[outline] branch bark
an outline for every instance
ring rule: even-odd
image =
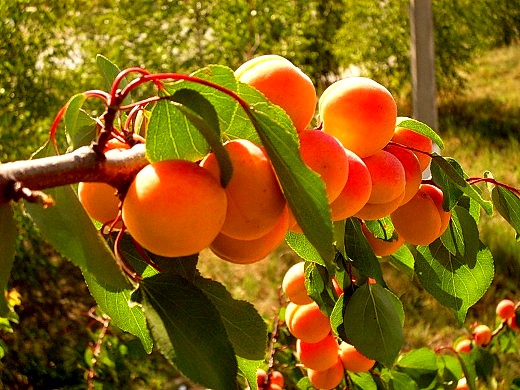
[[[13,200],[17,200],[25,196],[20,194],[20,189],[35,191],[82,182],[103,182],[111,184],[120,191],[124,191],[138,171],[149,163],[145,156],[145,144],[138,144],[128,150],[116,149],[108,151],[103,155],[98,154],[92,147],[87,146],[79,148],[70,153],[31,160],[24,160],[0,164],[0,204]]]

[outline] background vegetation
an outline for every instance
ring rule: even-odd
[[[121,67],[142,66],[154,71],[190,72],[211,62],[234,67],[255,55],[276,52],[289,58],[313,78],[319,91],[344,74],[358,73],[372,77],[386,85],[399,100],[400,114],[410,115],[410,88],[408,1],[332,0],[210,1],[83,0],[52,2],[41,0],[0,0],[0,76],[0,161],[4,162],[27,157],[44,141],[53,116],[70,96],[85,89],[106,89],[94,63],[96,54],[103,54]],[[106,329],[88,313],[94,303],[84,285],[80,272],[46,246],[25,216],[18,212],[25,228],[20,230],[16,262],[10,286],[21,293],[21,305],[15,308],[20,319],[11,325],[15,333],[1,332],[0,349],[6,352],[0,360],[0,383],[9,388],[84,388],[92,352],[100,332],[107,331],[96,372],[108,388],[178,388],[182,382],[158,354],[145,359],[138,343],[110,327]],[[520,168],[518,164],[520,116],[520,1],[482,0],[433,1],[440,120],[439,132],[447,143],[445,154],[455,157],[471,176],[480,176],[487,168],[500,180],[520,188]],[[236,296],[250,300],[269,321],[279,306],[278,286],[285,271],[296,259],[282,247],[279,253],[255,266],[237,267],[204,255],[200,263],[203,272],[227,284]],[[406,282],[388,268],[389,282],[407,306],[407,347],[434,346],[453,341],[453,334],[464,334],[450,314],[432,300],[415,284]],[[497,265],[497,275],[493,288],[469,313],[470,318],[493,323],[493,305],[505,296],[519,300],[520,250],[512,230],[484,217],[483,238],[493,252]],[[499,376],[507,380],[520,373],[512,368],[515,357],[508,357],[510,364],[504,366]]]

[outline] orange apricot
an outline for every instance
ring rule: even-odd
[[[292,302],[299,305],[308,304],[313,302],[312,298],[310,298],[307,292],[305,285],[305,270],[304,272],[305,262],[301,261],[291,266],[286,272],[282,281],[282,289],[287,298]]]
[[[455,344],[454,349],[455,351],[459,353],[462,352],[466,352],[467,353],[471,351],[472,347],[472,340],[468,339],[463,339],[461,340]]]
[[[301,157],[308,167],[309,167],[320,176],[324,183],[327,196],[329,203],[335,200],[339,195],[347,182],[349,169],[349,161],[345,149],[336,138],[320,130],[306,130],[299,133],[299,138],[300,144],[299,149]]]
[[[442,205],[443,196],[441,191],[438,187],[428,184],[421,184],[420,188],[411,200],[397,209],[391,214],[391,218],[398,235],[402,236],[405,241],[415,245],[428,245],[442,235],[448,225],[451,213],[443,210]]]
[[[404,191],[400,196],[385,203],[375,204],[377,203],[368,203],[359,211],[355,215],[355,217],[365,220],[374,220],[382,218],[389,215],[399,207],[402,202],[402,198],[404,197]]]
[[[272,386],[278,386],[280,389],[284,387],[285,383],[285,380],[283,375],[280,371],[274,370],[269,374],[269,381],[271,386],[271,390],[275,390],[276,389]]]
[[[401,202],[401,204],[407,203],[417,192],[422,181],[422,172],[419,161],[414,153],[402,147],[394,145],[387,145],[384,150],[391,153],[396,157],[397,157],[403,166],[405,174],[405,195]]]
[[[331,333],[323,339],[315,343],[309,343],[298,339],[296,343],[296,355],[302,364],[306,367],[315,370],[324,370],[330,368],[337,362],[338,356],[338,344],[334,336]]]
[[[486,325],[482,324],[476,326],[473,331],[473,338],[477,346],[486,346],[491,340],[492,336],[491,329]]]
[[[319,114],[323,124],[323,130],[339,139],[343,146],[363,158],[371,155],[380,150],[389,142],[393,135],[397,116],[397,108],[395,100],[385,87],[373,80],[363,77],[350,77],[338,81],[330,85],[319,98]]]
[[[355,373],[364,372],[370,370],[374,365],[376,361],[367,357],[362,354],[352,345],[346,342],[341,342],[339,346],[339,356],[342,362],[344,368],[348,371],[355,372]]]
[[[244,63],[234,71],[235,77],[241,82],[248,84],[263,93],[268,100],[284,109],[292,121],[297,131],[302,131],[309,125],[315,113],[317,98],[316,91],[312,81],[304,72],[287,59],[278,55],[263,55],[252,59]]]
[[[298,305],[292,302],[289,302],[286,309],[285,319],[288,329],[293,336],[306,342],[313,343],[320,341],[330,333],[331,327],[329,318],[323,313],[321,311],[315,302],[303,305]]]
[[[233,175],[225,189],[228,200],[227,213],[224,225],[222,227],[221,233],[229,237],[241,240],[253,240],[266,235],[275,227],[286,207],[286,202],[269,159],[261,148],[248,140],[236,139],[225,143],[224,146],[230,157],[233,167]],[[208,170],[215,178],[220,179],[220,169],[214,153],[209,153],[201,163],[202,167]]]
[[[503,299],[497,304],[496,308],[496,312],[497,316],[504,320],[506,320],[514,316],[515,314],[515,303],[511,300],[507,299]]]
[[[388,256],[392,254],[396,251],[402,246],[405,241],[400,235],[396,238],[388,240],[384,240],[379,238],[376,238],[372,232],[367,228],[365,224],[362,224],[362,231],[369,244],[373,251],[376,256]]]
[[[430,155],[433,150],[433,144],[432,140],[421,134],[406,128],[397,126],[393,134],[391,141],[416,149],[411,151],[415,154],[419,161],[421,172],[425,170],[429,166],[431,159]]]
[[[100,182],[80,182],[78,186],[78,196],[80,202],[90,217],[104,224],[114,221],[117,217],[119,213],[120,200],[117,194],[117,190],[109,184]]]
[[[330,204],[332,220],[337,221],[351,217],[361,210],[365,205],[370,197],[372,189],[372,181],[369,170],[363,160],[352,151],[345,149],[349,163],[349,174],[346,183],[339,196]]]
[[[512,330],[518,332],[520,332],[520,327],[516,313],[515,311],[515,315],[514,315],[507,320],[508,327]]]
[[[226,217],[227,201],[226,193],[217,180],[206,170],[195,163],[181,160],[165,160],[147,165],[136,175],[125,196],[122,206],[122,219],[129,232],[140,245],[158,255],[169,257],[187,256],[198,252],[210,245],[220,231]]]
[[[241,240],[230,237],[222,233],[218,234],[214,241],[209,245],[212,252],[222,259],[237,264],[249,264],[257,262],[265,258],[279,246],[284,240],[288,227],[289,220],[288,216],[288,212],[284,212],[280,217],[278,222],[270,232],[258,238],[250,240]]]
[[[307,371],[307,375],[310,381],[317,389],[321,389],[328,390],[333,389],[339,385],[343,379],[345,374],[343,366],[340,359],[336,358],[337,360],[334,365],[324,370],[315,370],[308,368]]]

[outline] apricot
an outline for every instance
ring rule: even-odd
[[[324,183],[327,196],[329,203],[335,200],[339,195],[343,189],[347,181],[349,172],[349,161],[345,149],[336,138],[322,131],[316,130],[305,130],[299,133],[299,139],[300,143],[299,150],[302,158],[306,165],[319,175]]]
[[[257,262],[265,258],[279,246],[283,242],[288,229],[289,218],[287,211],[280,216],[279,221],[270,232],[258,238],[250,240],[241,240],[230,237],[220,233],[210,245],[210,249],[218,256],[222,259],[237,264],[249,264]]]
[[[471,351],[472,347],[472,340],[468,339],[463,339],[456,344],[454,348],[455,351],[460,353],[461,352],[465,352],[467,353]]]
[[[353,216],[363,208],[369,199],[372,189],[372,181],[369,170],[363,160],[352,151],[345,149],[348,160],[349,168],[349,172],[346,184],[337,198],[330,204],[331,212],[332,221],[339,221]]]
[[[470,388],[465,377],[463,377],[458,380],[455,390],[469,390]]]
[[[369,370],[375,365],[375,360],[370,359],[362,354],[352,345],[344,341],[339,344],[339,356],[344,368],[348,371],[355,372],[355,373],[364,372]]]
[[[303,305],[298,305],[292,302],[289,302],[286,309],[285,320],[290,333],[295,337],[309,343],[314,343],[319,341],[326,337],[331,331],[330,319],[323,313],[315,302]]]
[[[108,184],[100,182],[80,182],[78,186],[78,196],[80,202],[90,217],[104,224],[114,221],[117,217],[119,213],[120,200],[117,194],[117,189]]]
[[[413,149],[412,151],[418,159],[421,172],[425,170],[429,165],[431,161],[431,154],[433,150],[433,141],[427,137],[412,130],[400,126],[396,127],[393,135],[391,141],[404,145]]]
[[[405,192],[404,197],[401,202],[401,204],[407,203],[417,192],[422,181],[422,172],[419,161],[414,153],[407,149],[394,145],[388,145],[383,149],[397,157],[403,166],[405,174]]]
[[[315,370],[324,370],[330,368],[337,362],[338,356],[338,344],[335,338],[331,333],[323,339],[315,343],[309,343],[298,339],[296,343],[296,354],[301,363],[306,367]]]
[[[399,159],[392,154],[384,150],[380,150],[374,154],[363,159],[370,173],[372,184],[371,194],[367,202],[363,208],[354,215],[362,219],[378,219],[388,215],[396,209],[401,203],[405,195],[406,178],[404,168]]]
[[[247,84],[255,88],[265,95],[268,100],[284,109],[292,121],[295,127],[298,132],[304,130],[310,123],[314,116],[316,107],[317,99],[316,90],[310,77],[286,58],[278,55],[263,55],[252,59],[244,63],[234,71],[235,76],[239,81]]]
[[[230,157],[233,168],[233,175],[225,189],[228,200],[227,215],[221,233],[229,237],[241,240],[252,240],[264,236],[274,229],[285,209],[286,201],[281,190],[280,186],[269,159],[262,149],[250,141],[241,139],[225,142],[224,146]],[[220,169],[214,153],[209,153],[201,163],[202,167],[209,171],[216,179],[220,181]]]
[[[402,236],[404,240],[414,245],[428,245],[442,235],[449,223],[451,213],[443,210],[442,204],[443,198],[442,192],[438,187],[428,184],[421,184],[418,191],[410,201],[400,207],[391,214],[391,218],[398,235]]]
[[[226,193],[217,180],[206,170],[195,163],[181,160],[165,160],[147,165],[136,175],[125,196],[122,206],[122,219],[129,232],[139,244],[151,252],[161,256],[172,257],[187,256],[198,252],[210,245],[220,231],[225,221],[227,205]]]
[[[323,389],[328,390],[333,389],[339,385],[343,379],[345,374],[343,366],[340,359],[336,357],[336,361],[333,366],[327,369],[323,370],[315,370],[308,368],[307,371],[307,375],[311,383],[318,389]]]
[[[507,299],[503,299],[497,304],[496,308],[496,312],[497,316],[504,320],[506,320],[514,316],[515,314],[515,303],[511,300]]]
[[[393,239],[385,240],[375,237],[373,233],[367,228],[365,224],[362,224],[362,231],[369,244],[373,251],[376,256],[380,256],[382,257],[391,255],[401,247],[405,241],[401,236]]]
[[[516,313],[506,321],[510,329],[517,332],[520,332],[520,327]]]
[[[308,304],[313,302],[312,298],[309,297],[307,290],[305,286],[305,262],[301,261],[291,266],[286,272],[282,281],[282,289],[287,298],[292,302],[299,305]]]
[[[280,389],[284,387],[285,384],[285,380],[283,375],[280,371],[274,370],[269,374],[269,378],[270,384],[272,386],[278,386]],[[275,390],[275,388],[271,387],[271,390]]]
[[[481,346],[486,346],[491,340],[492,335],[491,333],[491,329],[486,325],[482,324],[476,326],[473,331],[473,338],[475,342],[476,345]]]
[[[319,98],[319,114],[322,121],[324,131],[338,138],[345,148],[351,150],[362,158],[370,156],[380,150],[389,142],[393,135],[397,116],[397,106],[395,100],[386,88],[372,79],[361,77],[350,77],[338,81],[330,85]]]

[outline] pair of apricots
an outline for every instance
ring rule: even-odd
[[[344,370],[356,373],[368,371],[374,366],[375,361],[364,356],[352,345],[344,341],[339,340],[333,335],[329,318],[321,311],[316,303],[309,297],[305,285],[305,277],[304,262],[297,262],[287,270],[282,282],[282,289],[289,302],[286,310],[285,319],[288,329],[296,339],[296,355],[302,365],[306,367],[309,379],[316,388],[323,389],[332,389],[339,385],[344,377]],[[342,292],[341,289],[336,285],[335,289],[339,296]]]
[[[376,219],[390,215],[401,241],[386,241],[374,238],[376,244],[385,248],[385,253],[405,241],[414,244],[428,244],[441,235],[448,223],[450,214],[442,209],[442,191],[431,185],[421,184],[423,170],[428,166],[432,145],[430,139],[404,128],[396,128],[396,103],[386,88],[372,80],[360,77],[347,78],[331,84],[318,100],[314,86],[309,77],[287,59],[276,55],[266,55],[247,61],[234,72],[237,80],[253,86],[265,95],[268,100],[284,109],[292,120],[298,133],[302,160],[323,179],[333,221],[353,216],[363,219]],[[177,257],[195,254],[208,247],[222,259],[245,264],[262,260],[283,241],[287,230],[300,230],[288,206],[268,157],[260,146],[246,140],[234,140],[224,143],[235,169],[227,188],[221,188],[219,166],[212,152],[200,162],[169,160],[151,163],[138,173],[124,196],[122,207],[113,187],[102,183],[80,183],[78,191],[80,200],[91,217],[104,223],[115,220],[119,213],[128,232],[146,249],[161,256]],[[323,129],[308,129],[315,114],[317,104]]]

